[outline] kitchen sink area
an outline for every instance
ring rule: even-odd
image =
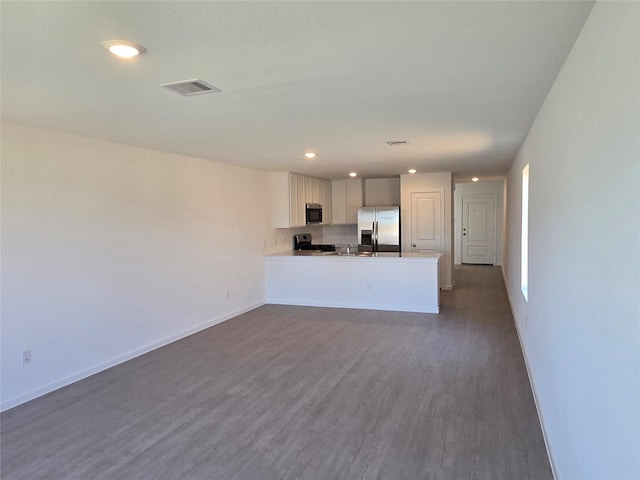
[[[336,255],[345,256],[366,257],[371,257],[379,255],[377,254],[379,253],[369,252],[352,252],[348,253],[336,252]]]
[[[340,250],[336,248],[336,251],[295,251],[293,255],[300,256],[333,256],[356,257],[371,257],[380,256],[380,253],[368,252],[351,252],[347,253]],[[400,256],[400,253],[396,252],[390,252],[391,256]],[[389,252],[385,253],[382,255],[389,255]]]
[[[375,248],[372,244],[364,247],[367,251],[361,251],[360,246],[353,244],[340,245],[326,244],[313,244],[311,233],[295,234],[293,240],[293,254],[297,256],[333,256],[356,257],[370,257],[387,256],[396,257],[400,256],[399,245],[396,245],[389,249],[393,251],[380,252],[371,250]]]

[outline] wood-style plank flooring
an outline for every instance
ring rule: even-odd
[[[340,479],[546,480],[552,477],[535,408],[500,271],[497,267],[466,266],[455,269],[456,290],[442,293],[442,311],[440,315],[267,305],[1,414],[1,479],[73,479],[227,479],[231,480]]]

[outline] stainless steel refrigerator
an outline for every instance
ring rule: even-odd
[[[358,209],[358,250],[361,252],[400,252],[400,207],[396,206],[390,206],[386,207],[363,207]]]

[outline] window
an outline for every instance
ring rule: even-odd
[[[528,231],[529,195],[529,163],[522,169],[522,212],[521,219],[522,223],[521,234],[521,289],[526,301],[528,301]]]

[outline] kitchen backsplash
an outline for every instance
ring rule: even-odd
[[[293,249],[293,236],[302,233],[311,233],[313,244],[334,244],[343,248],[350,244],[357,245],[357,225],[327,225],[323,226],[311,225],[304,227],[285,229],[273,229],[268,238],[264,240],[263,253],[268,254],[291,250]]]
[[[314,238],[314,243],[334,244],[339,245],[358,244],[357,233],[357,225],[353,224],[354,225],[327,225],[322,227],[322,233],[323,237],[321,241]]]

